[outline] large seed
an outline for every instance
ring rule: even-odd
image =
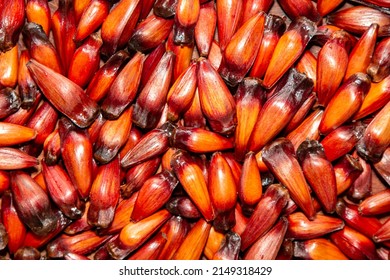
[[[337,259],[390,259],[390,127],[389,0],[315,0],[175,0],[48,0],[0,1],[0,259],[129,260],[160,260]]]

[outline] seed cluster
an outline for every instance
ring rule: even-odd
[[[0,259],[130,259],[168,260],[199,259],[241,260],[260,259],[390,259],[390,53],[390,6],[387,0],[346,1],[338,0],[72,0],[16,0],[0,2]]]

